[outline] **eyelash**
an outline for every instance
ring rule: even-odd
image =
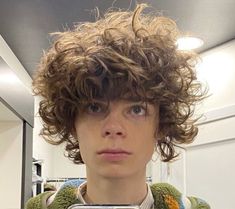
[[[93,114],[98,114],[104,112],[104,111],[106,108],[105,109],[104,105],[97,103],[90,103],[92,104],[88,104],[86,107],[87,112]],[[99,108],[100,111],[96,112],[92,110],[91,111],[91,107],[94,107]]]
[[[146,115],[147,115],[147,110],[146,106],[137,104],[133,105],[130,107],[130,112],[134,110],[134,108],[139,107],[137,108],[141,108],[142,112],[143,111],[145,112],[142,114],[140,114],[132,112],[132,114],[139,116]]]
[[[98,115],[105,114],[107,112],[108,108],[107,106],[101,103],[97,103],[99,102],[95,103],[91,103],[87,105],[85,109],[88,114]],[[147,105],[138,104],[134,104],[132,105],[128,108],[128,109],[127,113],[132,115],[136,117],[141,116],[146,116],[148,114],[148,110],[146,106]],[[134,108],[136,108],[136,107],[140,108],[141,113],[136,113],[134,112]],[[92,107],[98,108],[98,111],[94,111],[93,112]]]

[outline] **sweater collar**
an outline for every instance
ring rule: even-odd
[[[139,206],[140,206],[140,209],[152,209],[153,207],[154,200],[153,197],[151,190],[149,185],[147,183],[147,194],[143,201],[142,202]],[[84,196],[86,192],[87,184],[88,183],[84,182],[78,187],[77,194],[77,198],[84,204],[86,204],[86,201],[84,200]]]

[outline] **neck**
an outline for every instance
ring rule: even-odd
[[[84,197],[84,198],[87,203],[102,204],[130,204],[139,205],[143,201],[147,194],[147,187],[146,183],[145,174],[138,177],[132,178],[134,177],[128,178],[111,179],[107,178],[95,178],[94,176],[90,177],[88,173],[87,178],[87,191]]]

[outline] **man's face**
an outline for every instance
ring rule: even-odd
[[[145,175],[145,168],[153,153],[155,144],[159,117],[158,107],[154,107],[152,104],[139,102],[135,102],[124,100],[114,101],[110,102],[109,106],[104,102],[99,100],[86,106],[82,114],[75,120],[75,127],[79,142],[80,149],[83,161],[86,165],[88,175],[97,175],[106,178],[121,178],[130,177],[136,175]]]

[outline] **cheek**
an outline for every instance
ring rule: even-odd
[[[92,147],[91,140],[88,139],[90,139],[89,132],[88,132],[81,128],[77,129],[77,132],[79,143],[80,154],[85,164],[87,164],[88,161],[89,163],[90,154],[90,152],[91,154],[93,149]]]
[[[139,147],[140,151],[141,149],[143,150],[144,148],[144,151],[152,153],[153,152],[156,141],[155,136],[155,132],[156,132],[154,128],[150,126],[146,125],[148,126],[141,126],[137,128],[135,128],[135,132],[133,129],[131,132],[128,133],[132,134],[133,137],[131,141],[135,141],[135,143],[134,144]]]
[[[90,125],[89,121],[85,120],[87,119],[81,118],[81,119],[76,121],[75,124],[76,133],[79,140],[79,141],[85,139],[83,138],[87,138],[87,136],[91,130],[91,128],[94,126]]]
[[[89,143],[90,133],[88,128],[82,125],[80,125],[76,127],[76,131],[79,143],[80,150],[82,151],[88,148],[85,147],[89,146]]]
[[[85,154],[87,149],[88,135],[89,132],[87,130],[88,128],[86,124],[78,121],[76,121],[75,126],[76,135],[79,142],[79,148],[83,159],[84,161],[84,154]]]
[[[154,124],[157,124],[152,122],[154,121],[150,121],[150,122],[145,124],[145,126],[140,127],[138,132],[135,135],[140,138],[141,144],[141,148],[146,154],[147,155],[151,158],[152,154],[153,154],[156,142],[157,130],[157,126]]]
[[[156,138],[158,131],[158,124],[155,119],[151,118],[151,120],[147,121],[144,125],[142,130],[142,134],[146,136],[144,137],[150,139],[150,141],[154,142]]]
[[[84,119],[81,123],[77,122],[75,128],[76,128],[76,132],[79,143],[80,150],[82,155],[84,154],[84,155],[92,150],[95,145],[96,140],[94,140],[98,135],[99,134],[98,131],[99,128],[93,124],[92,125],[88,122],[85,120]]]

